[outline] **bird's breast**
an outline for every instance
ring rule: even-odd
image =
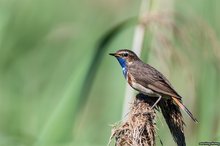
[[[134,80],[133,76],[131,74],[127,72],[127,78],[126,78],[130,86],[132,86],[132,83]]]

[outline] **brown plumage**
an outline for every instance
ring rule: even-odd
[[[167,78],[154,68],[148,64],[146,64],[139,59],[137,55],[133,52],[125,49],[126,50],[120,50],[115,53],[109,54],[116,57],[121,65],[123,69],[123,72],[130,85],[136,90],[146,95],[151,96],[155,96],[159,97],[158,101],[156,101],[156,103],[162,98],[168,97],[168,98],[173,100],[176,104],[190,116],[194,122],[198,122],[197,121],[192,114],[183,104],[181,98],[182,98],[175,90],[171,84],[167,79]]]

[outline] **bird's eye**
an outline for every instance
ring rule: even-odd
[[[126,52],[122,55],[125,57],[129,56],[128,55],[128,53]]]

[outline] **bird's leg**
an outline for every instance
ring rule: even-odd
[[[161,99],[162,97],[160,94],[157,100],[153,105],[151,108],[152,110],[154,108]]]

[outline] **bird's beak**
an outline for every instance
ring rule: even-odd
[[[116,53],[109,53],[109,55],[114,56],[116,57]]]

